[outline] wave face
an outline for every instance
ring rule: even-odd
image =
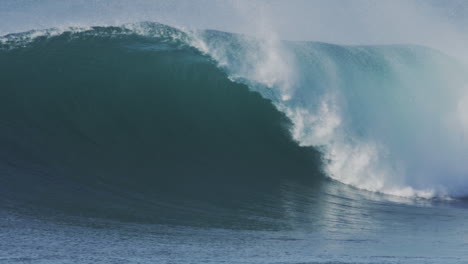
[[[291,122],[267,100],[249,90],[247,86],[230,81],[225,73],[216,67],[211,59],[185,43],[185,35],[171,28],[151,24],[154,35],[146,36],[124,28],[94,28],[89,30],[61,33],[54,36],[47,34],[24,42],[21,35],[10,36],[16,39],[3,45],[0,54],[0,84],[1,146],[2,195],[12,201],[64,211],[133,218],[142,214],[142,218],[161,217],[161,210],[148,211],[155,204],[171,198],[190,200],[219,200],[223,197],[240,199],[249,190],[273,189],[278,181],[287,178],[294,179],[321,178],[320,159],[317,151],[297,145],[291,138],[287,129]]]
[[[468,128],[465,87],[466,73],[463,65],[437,51],[415,46],[345,46],[308,42],[284,42],[272,39],[262,39],[215,31],[185,32],[159,24],[142,23],[128,26],[30,32],[5,36],[0,40],[0,121],[2,194],[6,199],[68,210],[95,211],[95,213],[123,214],[119,207],[145,210],[161,196],[209,198],[222,196],[239,197],[251,190],[271,190],[278,187],[277,182],[292,179],[320,181],[324,174],[334,179],[363,189],[403,196],[466,196],[468,167],[464,161],[468,153],[464,132]]]

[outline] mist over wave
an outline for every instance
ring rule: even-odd
[[[464,108],[466,95],[466,67],[463,63],[440,52],[425,47],[409,45],[363,46],[346,46],[309,42],[282,42],[273,38],[264,40],[237,35],[225,35],[215,32],[205,32],[198,37],[203,41],[194,45],[213,57],[223,69],[227,71],[234,80],[245,83],[269,99],[292,120],[294,125],[291,129],[292,136],[302,146],[313,146],[322,150],[329,176],[342,182],[369,190],[404,196],[417,196],[426,197],[452,195],[465,196],[467,169],[463,162],[468,155],[465,137],[467,112]]]

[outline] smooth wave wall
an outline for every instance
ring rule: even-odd
[[[213,203],[245,202],[251,195],[278,191],[280,181],[296,179],[318,181],[323,177],[319,154],[313,149],[297,145],[288,134],[289,120],[268,101],[242,84],[232,82],[209,58],[180,40],[187,36],[181,32],[165,26],[150,23],[147,30],[153,30],[151,35],[142,35],[124,28],[95,28],[29,38],[30,34],[9,36],[0,49],[0,129],[0,163],[2,200],[24,203],[26,208],[30,206],[50,208],[81,215],[113,216],[122,219],[149,219],[166,217],[166,213],[181,213],[181,203],[175,208],[169,206],[171,199],[186,201],[209,201]],[[196,210],[187,203],[188,211]]]

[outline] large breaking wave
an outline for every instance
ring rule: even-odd
[[[126,197],[121,203],[156,196],[176,189],[184,195],[192,195],[191,190],[215,182],[224,188],[209,191],[215,196],[228,193],[238,196],[251,186],[267,186],[279,178],[319,178],[322,173],[338,181],[368,190],[402,196],[432,197],[437,196],[465,196],[468,185],[467,144],[468,115],[465,66],[453,59],[435,50],[419,46],[344,46],[313,42],[285,42],[273,38],[265,39],[216,31],[185,31],[154,23],[141,23],[117,27],[102,27],[38,31],[3,36],[0,41],[0,66],[1,166],[3,195],[14,200],[20,197],[30,202],[34,201],[72,207],[99,204],[111,206],[103,197]]]

